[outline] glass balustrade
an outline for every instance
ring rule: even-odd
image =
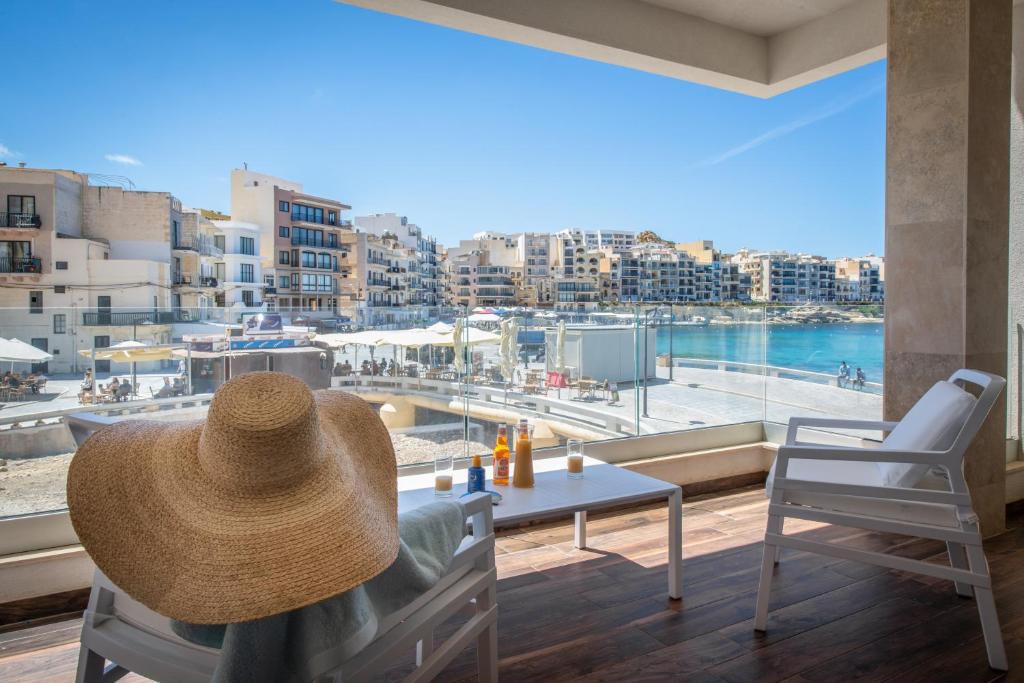
[[[275,313],[265,304],[228,303],[173,308],[86,306],[64,308],[38,307],[0,310],[0,334],[14,347],[1,362],[0,413],[0,517],[60,510],[65,506],[65,474],[75,448],[66,417],[83,411],[122,419],[189,420],[204,416],[211,394],[228,378],[251,371],[272,370],[296,375],[315,389],[354,392],[373,405],[390,431],[399,466],[416,468],[444,452],[459,458],[491,451],[498,425],[528,418],[535,426],[535,447],[557,446],[572,438],[591,442],[750,423],[784,423],[793,415],[881,418],[882,306],[801,305],[797,306],[667,304],[615,305],[571,302],[544,309],[469,310],[442,306],[368,306],[340,297],[317,310],[288,309]]]

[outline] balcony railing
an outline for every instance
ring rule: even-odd
[[[0,257],[0,272],[7,273],[40,273],[42,269],[42,262],[40,258],[2,257]]]
[[[308,246],[322,249],[341,250],[346,251],[345,247],[341,244],[337,243],[333,244],[328,243],[323,240],[308,236],[291,235],[291,244],[294,246]]]
[[[214,245],[212,241],[192,236],[183,236],[174,241],[172,249],[181,250],[193,251],[205,256],[219,257],[223,256],[224,251]]]
[[[169,324],[177,322],[189,322],[193,320],[192,311],[185,309],[178,309],[169,311],[89,311],[82,314],[82,324],[86,326],[122,326],[143,324],[147,323],[154,324]]]
[[[30,213],[18,213],[0,212],[0,228],[41,228],[41,221],[39,215]]]

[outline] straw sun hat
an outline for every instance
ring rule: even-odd
[[[358,397],[336,391],[312,393],[301,380],[281,373],[259,372],[232,378],[214,394],[206,420],[179,422],[126,420],[96,431],[76,452],[68,474],[68,502],[72,523],[84,547],[102,571],[127,594],[165,616],[196,624],[230,623],[256,619],[312,604],[350,589],[379,574],[394,561],[398,553],[396,463],[389,434],[372,408]]]

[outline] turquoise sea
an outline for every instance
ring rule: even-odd
[[[858,366],[863,369],[869,382],[881,382],[883,362],[883,323],[866,323],[848,324],[771,325],[765,326],[753,324],[686,326],[675,326],[672,335],[672,352],[675,357],[728,360],[756,364],[762,364],[834,374],[844,359],[851,368],[851,375]],[[669,353],[670,337],[668,327],[658,329],[657,353]]]

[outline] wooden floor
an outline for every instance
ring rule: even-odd
[[[683,601],[670,601],[666,593],[664,508],[642,508],[590,517],[588,551],[573,550],[571,524],[557,523],[503,533],[498,541],[500,677],[502,681],[851,681],[958,681],[1024,680],[1024,515],[1011,515],[1010,531],[986,544],[1012,672],[1001,676],[988,669],[976,610],[972,600],[957,597],[950,583],[787,550],[777,571],[768,634],[755,634],[752,619],[766,510],[762,488],[686,500],[684,504],[685,569]],[[80,620],[72,620],[0,635],[0,682],[73,680]],[[844,539],[863,548],[944,562],[943,544],[793,521],[785,531],[822,539]],[[468,650],[438,678],[442,681],[475,680],[475,654]],[[399,679],[405,669],[398,668],[390,678]]]

